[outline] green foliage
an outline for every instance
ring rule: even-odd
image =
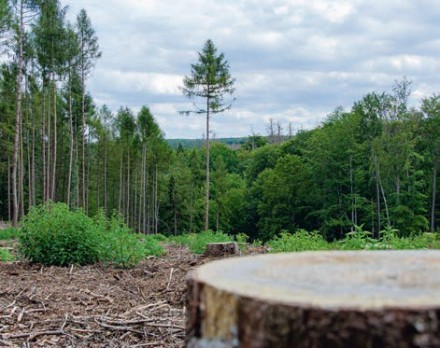
[[[268,242],[267,244],[272,252],[283,252],[302,251],[321,250],[325,250],[329,249],[329,243],[326,242],[321,235],[316,232],[308,232],[304,230],[299,230],[292,234],[286,231],[281,232],[280,236]]]
[[[159,256],[163,254],[164,250],[155,239],[142,234],[134,234],[126,227],[125,227],[110,231],[105,235],[101,244],[100,257],[103,262],[110,263],[122,268],[130,268],[136,266],[141,260],[150,255]]]
[[[15,228],[5,228],[7,229],[0,230],[0,240],[5,240],[14,239],[18,238],[19,230]]]
[[[13,261],[14,259],[14,257],[8,250],[0,248],[0,262],[6,262]]]
[[[205,250],[206,244],[213,243],[233,241],[231,237],[223,233],[219,232],[214,232],[209,230],[207,231],[203,231],[199,233],[192,233],[170,238],[170,240],[180,245],[184,245],[188,247],[193,253],[198,254],[203,254]]]
[[[19,250],[22,255],[32,262],[48,265],[66,266],[72,264],[84,265],[96,263],[99,258],[100,239],[102,238],[101,232],[94,223],[92,219],[88,217],[80,210],[74,211],[70,211],[66,204],[60,203],[55,204],[50,202],[45,205],[33,207],[23,221],[21,227],[19,238],[20,245]]]
[[[438,233],[425,233],[412,237],[400,237],[397,230],[389,226],[380,233],[380,239],[375,239],[371,237],[371,232],[363,230],[363,226],[355,226],[354,232],[349,232],[343,240],[330,243],[323,239],[321,235],[315,232],[310,233],[304,230],[299,230],[293,234],[283,231],[280,236],[268,242],[266,245],[270,247],[271,252],[293,252],[315,250],[392,250],[415,249],[440,249],[440,239]]]
[[[249,236],[247,234],[243,233],[239,233],[234,236],[234,237],[237,243],[242,244],[246,244],[248,242],[249,238]]]
[[[346,237],[339,242],[341,249],[346,250],[360,250],[368,248],[376,242],[372,237],[372,233],[368,231],[363,231],[363,225],[359,226],[355,226],[355,230],[346,234]]]
[[[106,263],[111,263],[119,267],[128,268],[136,266],[141,260],[150,255],[157,256],[162,255],[164,251],[163,247],[159,245],[159,241],[163,236],[161,235],[156,237],[132,233],[132,231],[123,221],[122,217],[114,214],[108,223],[108,231],[102,234],[102,240],[100,246],[100,260]]]
[[[167,238],[160,235],[155,237],[132,233],[131,229],[125,224],[120,216],[114,214],[110,220],[106,219],[102,210],[98,211],[97,215],[92,219],[88,217],[80,210],[72,211],[63,203],[55,204],[50,202],[45,205],[32,208],[23,221],[19,235],[19,250],[22,255],[32,262],[48,265],[65,266],[72,264],[85,265],[100,261],[113,264],[125,268],[136,266],[145,257],[151,255],[162,255],[164,251],[163,247],[159,245],[159,241]]]

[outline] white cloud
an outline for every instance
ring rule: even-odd
[[[230,63],[232,75],[237,78],[237,100],[230,112],[213,118],[213,127],[218,136],[248,135],[252,130],[265,134],[265,123],[270,117],[284,123],[293,122],[296,127],[312,128],[338,105],[350,108],[354,101],[371,91],[389,90],[395,80],[405,76],[414,81],[412,103],[418,105],[417,99],[439,91],[440,85],[437,78],[440,67],[440,41],[437,34],[440,2],[432,0],[413,1],[409,0],[223,0],[190,0],[178,2],[169,0],[109,0],[104,3],[97,0],[66,0],[62,3],[70,6],[69,19],[73,20],[81,7],[86,8],[96,29],[103,54],[88,85],[97,104],[105,103],[115,110],[121,106],[128,106],[137,111],[141,105],[148,105],[169,137],[200,137],[204,130],[203,117],[184,118],[177,113],[192,106],[182,95],[179,89],[183,76],[190,72],[190,64],[195,62],[205,40],[211,37]]]

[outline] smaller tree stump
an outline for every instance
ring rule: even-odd
[[[208,257],[221,257],[234,255],[238,255],[239,253],[239,247],[237,243],[235,242],[223,242],[219,243],[210,243],[206,245],[204,255]]]

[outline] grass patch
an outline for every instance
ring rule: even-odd
[[[18,238],[19,230],[11,227],[12,228],[8,228],[1,230],[0,231],[0,240],[9,240]]]
[[[9,250],[4,249],[0,248],[0,262],[5,262],[14,261],[15,259],[13,255],[11,254]]]

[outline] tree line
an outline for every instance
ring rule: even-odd
[[[388,227],[396,228],[402,236],[438,229],[437,177],[440,160],[440,94],[425,98],[416,109],[408,105],[412,84],[405,79],[396,83],[391,91],[369,93],[347,110],[336,108],[320,126],[283,137],[278,123],[270,123],[272,140],[253,133],[238,150],[214,141],[199,148],[170,147],[147,105],[136,113],[124,106],[115,112],[105,106],[97,107],[87,88],[88,78],[101,54],[97,36],[85,10],[80,11],[74,24],[66,21],[67,8],[63,8],[57,0],[17,0],[0,2],[0,29],[3,64],[0,69],[0,218],[17,222],[32,206],[50,201],[66,202],[71,208],[81,208],[90,216],[102,209],[106,215],[120,214],[129,226],[140,232],[175,234],[198,232],[207,228],[232,234],[243,233],[266,241],[283,231],[317,230],[328,239],[337,239],[360,226],[377,236]],[[210,112],[220,110],[223,99],[214,100],[208,91],[212,103],[206,105]],[[228,73],[226,89],[227,94],[232,91],[232,79]],[[187,96],[193,87],[190,75],[186,80]],[[216,50],[207,44],[201,54]],[[200,61],[193,66],[198,73]]]

